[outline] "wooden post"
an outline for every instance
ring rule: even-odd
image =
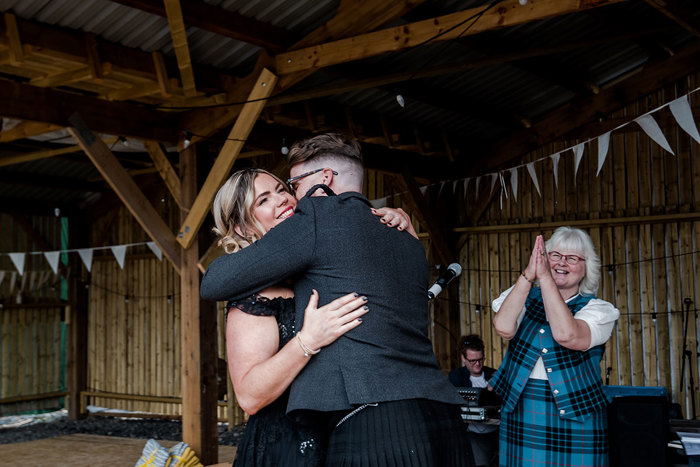
[[[182,414],[183,440],[190,445],[204,465],[217,463],[218,456],[217,401],[216,367],[217,363],[216,341],[216,314],[205,304],[200,302],[200,273],[197,266],[199,258],[199,242],[194,242],[189,248],[183,249],[180,269],[181,293],[182,396]],[[181,207],[190,207],[195,200],[197,192],[196,159],[194,145],[180,152],[180,179],[182,199]],[[188,211],[181,209],[181,219],[185,220]]]
[[[67,335],[66,362],[66,377],[68,394],[67,398],[68,414],[70,419],[80,419],[86,416],[85,408],[81,403],[81,392],[87,390],[88,344],[88,294],[83,281],[83,269],[81,261],[78,255],[72,253],[69,257],[69,305],[66,311]],[[69,242],[72,248],[79,248],[87,245],[88,230],[85,225],[82,217],[74,216],[69,219]]]

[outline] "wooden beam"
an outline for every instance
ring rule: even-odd
[[[321,68],[345,62],[367,58],[388,52],[396,51],[421,45],[428,41],[433,43],[521,24],[617,3],[625,0],[601,0],[594,2],[583,0],[542,0],[524,5],[520,5],[518,0],[505,0],[495,8],[488,10],[474,22],[471,18],[476,18],[486,8],[482,6],[443,16],[309,47],[276,55],[277,72],[283,75]]]
[[[156,142],[144,140],[143,143],[146,149],[154,163],[157,170],[177,204],[183,210],[190,211],[181,204],[181,187],[180,180],[178,175],[170,163],[165,152],[160,144]]]
[[[192,244],[201,225],[209,210],[217,190],[228,176],[229,172],[241,150],[264,106],[264,101],[273,91],[278,78],[268,70],[264,68],[257,81],[253,87],[238,117],[207,178],[179,232],[177,240],[185,249]]]
[[[74,420],[84,418],[86,414],[86,409],[81,403],[81,392],[88,390],[88,292],[85,287],[84,270],[82,263],[78,255],[73,254],[69,256],[70,279],[68,285],[68,295],[69,305],[66,310],[66,375],[68,394],[67,401],[69,418]],[[70,234],[69,239],[71,248],[81,248],[88,245],[89,229],[85,224],[83,216],[73,216],[69,222]]]
[[[62,129],[63,127],[56,125],[47,123],[31,121],[21,121],[13,127],[7,130],[0,132],[0,143],[6,143],[21,139],[46,133]]]
[[[199,247],[198,242],[193,242],[189,247],[183,250],[180,267],[181,321],[181,344],[182,432],[183,441],[189,444],[205,465],[216,463],[218,455],[217,408],[217,392],[215,372],[212,376],[210,361],[217,362],[216,347],[216,340],[209,337],[216,334],[216,313],[202,306],[199,290],[200,274],[197,267]],[[189,208],[195,200],[197,190],[196,157],[194,145],[180,152],[180,184],[182,188],[179,204]],[[180,216],[183,221],[188,214],[183,209]],[[212,323],[214,327],[213,333],[211,329]]]
[[[156,71],[153,65],[152,53],[95,38],[95,43],[89,47],[93,48],[92,60],[86,51],[87,43],[85,33],[53,25],[17,18],[16,20],[25,55],[29,51],[39,59],[68,61],[89,66],[91,61],[99,60],[104,71],[109,64],[113,73],[124,73],[136,82],[143,79],[157,81]],[[222,91],[222,82],[236,77],[206,65],[197,65],[193,67],[197,80],[198,89],[209,92]],[[169,76],[178,76],[178,64],[175,58],[163,57]]]
[[[58,149],[46,150],[10,156],[0,156],[0,167],[12,165],[30,161],[44,159],[57,156],[58,155],[69,154],[79,152],[83,149],[78,145]],[[117,141],[118,137],[104,139],[104,144],[111,144]]]
[[[166,97],[170,97],[171,95],[170,84],[168,80],[167,70],[165,64],[163,56],[159,51],[153,51],[152,54],[158,84],[161,96]]]
[[[275,52],[284,50],[296,40],[295,35],[283,29],[231,11],[224,8],[201,1],[187,0],[181,0],[181,6],[183,14],[189,25],[227,37],[258,46]],[[117,3],[145,11],[158,16],[166,17],[166,12],[162,0],[112,0]]]
[[[99,83],[102,82],[104,77],[103,66],[100,59],[99,50],[99,45],[95,35],[91,33],[87,33],[85,36],[85,43],[86,55],[88,66],[92,80]]]
[[[694,45],[679,52],[672,57],[649,64],[644,71],[605,89],[596,95],[576,98],[552,112],[534,124],[531,129],[519,131],[500,141],[487,150],[480,159],[481,165],[465,171],[463,175],[481,173],[496,169],[521,157],[528,152],[548,143],[562,138],[576,129],[588,124],[600,115],[607,115],[655,91],[666,84],[684,77],[700,69],[700,46]]]
[[[369,31],[374,28],[398,18],[426,0],[378,0],[359,2],[351,0],[342,0],[336,16],[293,45],[292,48],[304,47],[327,40],[343,37],[349,34],[356,34]],[[195,134],[209,136],[219,130],[232,124],[240,112],[240,106],[232,106],[227,108],[203,109],[189,112],[182,118],[180,128],[187,129]],[[237,102],[244,101],[246,97],[240,93],[250,87],[262,68],[274,65],[274,59],[261,52],[255,70],[243,79],[238,81],[226,102]],[[310,74],[308,70],[302,73],[288,75],[278,83],[277,89],[281,91],[290,87],[302,80]]]
[[[180,4],[180,0],[164,0],[165,9],[171,33],[173,45],[179,68],[183,91],[186,97],[193,97],[197,94],[194,76],[188,44],[185,24]]]
[[[8,42],[9,50],[9,64],[16,66],[21,66],[24,61],[24,52],[15,15],[6,12],[4,15],[5,26],[5,30]]]
[[[101,140],[97,138],[78,114],[73,114],[69,119],[72,126],[68,128],[69,133],[73,136],[101,174],[120,198],[145,231],[163,252],[179,273],[181,257],[180,250],[171,231],[132,179],[106,145]]]
[[[43,87],[50,87],[63,86],[83,81],[94,79],[95,71],[90,67],[86,66],[67,71],[54,74],[45,75],[45,76],[32,79],[29,83],[34,86]],[[111,64],[105,64],[105,69],[100,71],[100,76],[108,75],[111,74]]]
[[[405,199],[411,207],[411,213],[417,216],[422,225],[426,226],[430,235],[431,244],[435,247],[435,251],[443,265],[448,265],[456,259],[456,255],[451,250],[444,233],[433,213],[422,194],[412,175],[409,171],[405,171],[402,177],[395,179],[400,191],[407,193]]]
[[[366,72],[362,75],[358,73],[344,73],[349,79],[341,79],[336,83],[325,86],[319,86],[308,90],[279,94],[270,98],[267,105],[272,106],[302,101],[365,89],[390,85],[415,79],[427,78],[465,71],[525,59],[556,54],[648,36],[669,31],[668,26],[618,34],[614,34],[596,38],[591,38],[584,41],[575,41],[538,48],[523,48],[515,44],[504,52],[495,51],[484,58],[466,60],[438,66],[427,67],[419,71],[412,71],[397,73],[392,73],[382,70],[376,71],[369,77]]]
[[[109,102],[92,97],[46,88],[40,88],[0,78],[0,116],[48,123],[64,127],[71,126],[67,116],[78,112],[90,127],[96,132],[174,143],[178,141],[178,135],[176,115],[122,102]]]
[[[646,3],[662,13],[669,18],[700,39],[700,21],[691,14],[683,9],[679,4],[677,0],[646,0]]]

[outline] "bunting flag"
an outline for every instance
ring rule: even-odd
[[[553,165],[553,171],[555,187],[555,190],[558,190],[558,165],[560,158],[560,153],[557,153],[553,155],[552,154],[551,158]]]
[[[147,245],[148,247],[161,262],[162,262],[162,252],[159,247],[154,243],[156,242],[148,242]]]
[[[463,198],[465,198],[465,200],[467,196],[467,192],[469,183],[472,179],[473,178],[467,178],[464,183],[463,186],[464,193],[463,194]]]
[[[17,269],[21,277],[22,274],[23,276],[24,269],[24,265],[25,261],[26,253],[20,253],[14,252],[16,253],[9,253],[10,259]]]
[[[0,271],[0,285],[2,285],[2,283],[4,280],[6,273],[5,271]]]
[[[538,193],[541,198],[541,193],[539,185],[534,166],[534,162],[529,162],[526,166],[528,172]]]
[[[688,95],[686,95],[673,101],[668,105],[674,117],[681,128],[693,138],[696,142],[700,143],[700,135],[698,131],[688,99]]]
[[[420,187],[420,191],[423,196],[425,196],[425,195],[427,191],[428,187],[427,185],[425,186]]]
[[[121,269],[123,269],[125,259],[126,249],[126,245],[120,245],[118,246],[111,246],[110,249],[115,257]]]
[[[517,202],[518,182],[518,180],[517,167],[509,170],[510,172],[510,180],[514,198],[514,201]]]
[[[76,250],[78,251],[80,257],[88,272],[91,272],[92,261],[93,257],[93,249],[80,249]]]
[[[497,180],[498,180],[499,176],[497,173],[492,173],[490,174],[492,179],[491,182],[491,187],[490,194],[494,193],[493,192],[493,190]]]
[[[479,189],[480,181],[482,177],[478,177],[476,178],[475,187],[475,197],[479,198],[478,197],[479,193]]]
[[[54,274],[58,274],[58,269],[60,257],[60,251],[53,251],[49,252],[44,252],[44,255],[52,270],[53,270]]]
[[[606,159],[609,147],[611,132],[608,132],[598,137],[598,165],[597,169],[596,176],[598,176]]]
[[[9,289],[12,290],[15,288],[16,279],[17,277],[17,273],[14,271],[12,271],[10,275],[10,278]]]
[[[584,143],[580,143],[575,146],[572,149],[574,153],[575,161],[575,163],[574,184],[576,184],[576,177],[579,166],[584,152]]]
[[[654,118],[649,114],[636,118],[635,120],[649,137],[653,140],[668,152],[675,155],[658,124]]]

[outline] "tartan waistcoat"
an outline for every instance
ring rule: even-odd
[[[541,356],[547,374],[549,385],[561,418],[581,421],[607,404],[600,374],[600,363],[604,350],[604,345],[596,346],[586,351],[578,351],[565,348],[554,340],[544,309],[540,288],[533,287],[525,302],[525,315],[514,337],[510,343],[504,360],[491,381],[493,388],[503,399],[502,411],[513,412],[537,360]],[[573,315],[595,297],[578,295],[567,303]]]

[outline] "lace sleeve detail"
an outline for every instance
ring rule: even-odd
[[[235,307],[248,314],[259,316],[277,316],[279,307],[275,305],[276,299],[270,299],[256,294],[250,296],[236,301],[229,301],[226,306],[227,310],[233,307]]]

